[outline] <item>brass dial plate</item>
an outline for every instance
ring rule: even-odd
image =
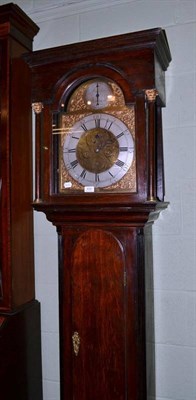
[[[95,174],[98,174],[106,171],[111,168],[118,158],[119,152],[119,144],[116,138],[113,133],[103,128],[94,128],[89,130],[83,135],[81,137],[76,148],[76,157],[83,169],[84,169]]]
[[[74,156],[74,150],[77,156],[70,160],[67,166],[64,159],[65,155],[65,143],[71,131],[76,124],[81,125],[85,118],[93,114],[79,113],[73,113],[67,114],[63,113],[61,116],[61,120],[59,132],[60,133],[59,144],[59,193],[70,193],[71,190],[84,192],[84,186],[92,185],[92,183],[85,182],[81,183],[84,177],[87,166],[83,164],[83,158],[85,157],[80,154],[79,148],[75,147],[75,149],[70,146],[68,151]],[[93,171],[95,175],[94,180],[95,191],[121,191],[136,192],[136,173],[135,150],[132,156],[132,160],[129,164],[127,170],[125,170],[121,178],[117,181],[108,181],[106,186],[97,185],[100,171],[106,169],[106,167],[100,166],[101,161],[98,155],[99,165],[96,172],[95,164]],[[125,106],[120,110],[111,110],[109,115],[125,124],[130,132],[134,143],[135,135],[135,111],[133,106],[129,108]],[[83,166],[79,172],[81,179],[77,177],[77,181],[71,174],[76,168],[70,168],[70,163],[72,163],[73,167],[79,160],[82,167]],[[117,148],[124,147],[119,144],[114,145],[115,151],[113,149],[113,158],[107,166],[110,168],[115,162],[116,154],[118,160]],[[92,165],[87,167],[92,169],[93,161],[92,152],[90,157],[88,163]],[[110,137],[113,138],[113,134],[110,132]],[[100,114],[96,113],[97,118]],[[83,138],[81,142],[82,144],[84,139]],[[105,114],[106,113],[101,113],[101,115]],[[91,147],[91,153],[93,150]]]

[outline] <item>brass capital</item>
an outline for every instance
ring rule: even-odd
[[[146,96],[148,101],[151,102],[155,101],[158,94],[157,90],[155,89],[149,89],[145,91]]]
[[[34,102],[36,103],[32,103],[32,108],[35,114],[39,114],[43,111],[42,110],[44,107],[42,102]]]

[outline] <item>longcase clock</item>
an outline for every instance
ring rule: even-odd
[[[32,100],[36,118],[36,194],[34,208],[45,213],[47,217],[57,228],[59,244],[60,344],[61,376],[61,400],[146,400],[150,389],[152,396],[154,379],[153,366],[153,298],[145,294],[152,271],[151,227],[153,222],[167,205],[164,201],[164,176],[161,110],[165,103],[165,85],[164,77],[171,58],[165,31],[157,28],[150,30],[132,33],[44,50],[25,55],[25,59],[32,71]]]
[[[35,299],[34,280],[33,218],[32,211],[32,154],[31,121],[31,75],[28,67],[21,57],[23,53],[31,52],[33,38],[38,31],[38,27],[30,19],[18,6],[11,3],[0,7],[0,361],[0,396],[2,400],[10,400],[16,397],[21,400],[42,400],[41,372],[40,337],[40,309],[39,304]]]

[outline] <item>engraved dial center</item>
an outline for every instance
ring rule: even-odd
[[[103,128],[94,128],[89,130],[81,137],[79,141],[76,149],[76,153],[77,159],[82,167],[86,170],[93,173],[100,173],[106,171],[111,168],[118,158],[119,152],[119,144],[116,138],[113,133]]]

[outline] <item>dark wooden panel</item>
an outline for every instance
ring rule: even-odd
[[[1,109],[2,111],[0,123],[0,156],[1,160],[0,165],[1,189],[0,210],[0,230],[1,238],[0,259],[1,265],[2,287],[2,295],[0,299],[0,307],[10,309],[11,305],[11,280],[10,257],[10,219],[9,206],[10,194],[9,177],[10,179],[9,170],[9,133],[9,83],[9,73],[8,69],[9,49],[7,39],[0,40],[2,52],[1,65]]]
[[[60,288],[60,304],[61,378],[62,400],[82,399],[87,400],[103,398],[107,400],[114,399],[130,400],[135,399],[146,399],[146,371],[145,364],[146,360],[145,343],[145,264],[143,229],[132,226],[106,227],[94,225],[90,227],[75,226],[71,228],[64,226],[59,244]],[[80,339],[80,347],[78,355],[74,355],[72,339],[73,332],[78,332]]]
[[[125,381],[125,306],[124,280],[125,266],[123,253],[123,249],[117,241],[111,234],[99,230],[90,230],[85,233],[77,240],[72,257],[73,262],[72,273],[72,326],[73,332],[78,332],[81,338],[81,343],[78,356],[73,355],[73,373],[74,399],[79,400],[84,400],[91,399],[98,400],[102,398],[106,399],[123,400],[125,397],[126,388]]]
[[[20,57],[25,51],[31,51],[33,38],[38,28],[20,8],[12,3],[0,7],[0,142],[0,396],[1,400],[12,400],[16,398],[20,400],[42,400],[42,394],[40,314],[39,303],[34,300],[34,260],[33,237],[33,214],[31,205],[32,199],[32,149],[31,126],[31,78],[29,68]]]
[[[29,69],[22,59],[17,58],[12,61],[12,87],[11,122],[13,128],[10,133],[12,150],[9,155],[9,162],[11,163],[10,180],[11,209],[10,222],[12,227],[11,244],[11,255],[12,273],[14,277],[12,284],[12,303],[14,307],[32,300],[35,296],[34,287],[34,246],[33,233],[32,184],[32,137],[31,126],[32,122],[31,117],[31,78]],[[18,93],[20,93],[20,101],[18,105]],[[19,112],[19,106],[22,111],[22,113]]]
[[[9,312],[32,300],[34,296],[34,260],[33,237],[32,185],[32,166],[31,107],[31,77],[30,70],[21,57],[23,53],[32,49],[32,40],[38,29],[37,25],[17,6],[11,3],[0,7],[0,43],[0,106],[1,110],[0,129],[0,238],[0,310]]]
[[[9,35],[15,38],[19,43],[20,41],[26,50],[32,50],[32,42],[33,38],[37,33],[40,29],[38,27],[20,7],[15,4],[10,2],[9,4],[5,4],[0,6],[0,35],[5,36]]]
[[[1,400],[12,400],[15,398],[22,400],[42,400],[41,359],[40,326],[40,307],[38,302],[34,301],[17,312],[8,314],[0,315],[0,396]]]

